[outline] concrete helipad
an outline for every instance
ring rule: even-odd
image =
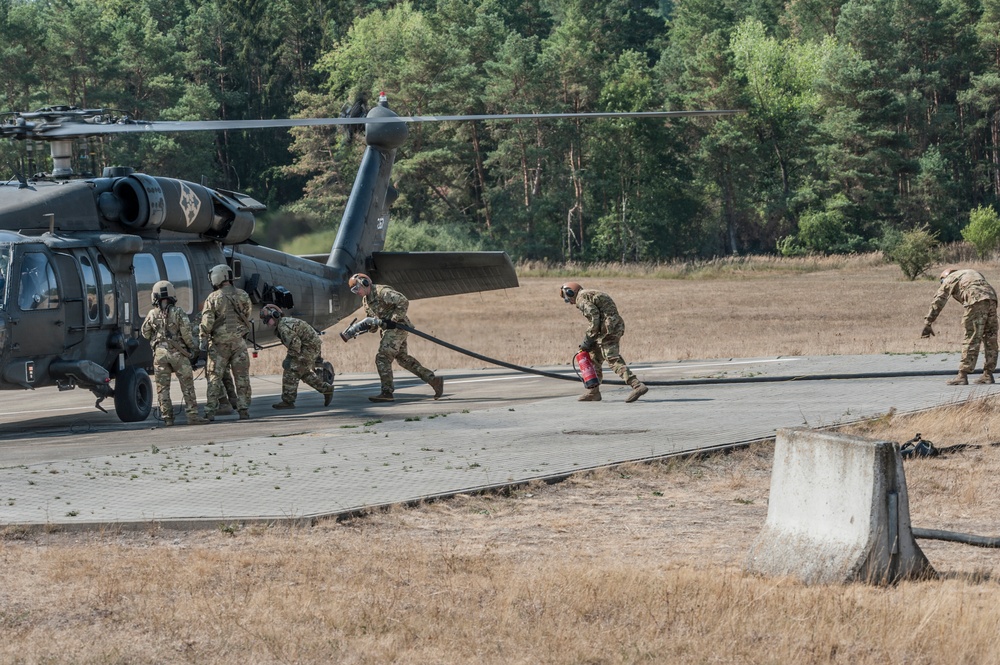
[[[638,403],[624,404],[628,388],[606,386],[602,403],[578,403],[579,384],[503,370],[445,370],[446,396],[440,401],[427,400],[427,389],[398,373],[397,403],[375,406],[363,398],[378,385],[371,374],[340,377],[332,409],[322,410],[319,396],[304,386],[299,409],[287,415],[270,410],[281,382],[277,377],[257,377],[251,421],[228,420],[201,427],[160,428],[156,422],[124,424],[91,408],[73,415],[60,394],[46,393],[0,393],[0,525],[48,525],[68,528],[135,527],[155,523],[176,529],[254,521],[309,520],[346,514],[381,506],[561,476],[589,468],[731,446],[772,437],[779,426],[831,426],[896,410],[908,412],[984,396],[996,390],[994,386],[951,387],[943,383],[958,365],[956,354],[702,360],[638,365],[633,368],[647,382],[722,379],[719,383],[653,387]],[[774,381],[725,383],[725,379],[881,374],[892,378]],[[48,414],[45,399],[60,401]]]

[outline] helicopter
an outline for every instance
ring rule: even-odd
[[[0,123],[0,138],[49,142],[53,171],[28,177],[20,173],[0,186],[0,391],[55,387],[60,390],[89,389],[96,397],[96,409],[110,396],[121,422],[139,422],[149,418],[155,394],[150,379],[153,351],[138,331],[151,305],[152,284],[165,278],[175,285],[178,305],[195,321],[213,288],[208,275],[213,265],[228,264],[234,286],[247,292],[255,306],[274,304],[322,332],[358,308],[361,300],[348,289],[349,276],[362,271],[378,282],[391,283],[410,300],[516,287],[519,283],[510,257],[504,252],[384,252],[390,206],[399,194],[390,181],[396,151],[407,140],[409,123],[453,121],[601,117],[665,117],[732,114],[739,111],[660,111],[625,113],[561,113],[402,117],[391,111],[384,93],[363,119],[346,110],[340,117],[213,121],[140,121],[102,109],[55,106],[32,112],[13,112]],[[123,133],[212,131],[339,124],[352,132],[363,122],[366,147],[330,253],[298,257],[253,242],[255,219],[266,207],[246,194],[172,178],[143,174],[123,165],[105,168],[100,176],[77,176],[72,169],[73,142],[77,139]],[[274,341],[272,328],[255,326],[247,343],[259,347]],[[322,368],[332,382],[333,368],[327,362]]]

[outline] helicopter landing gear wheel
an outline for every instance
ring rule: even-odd
[[[154,394],[152,384],[147,372],[143,368],[129,367],[118,373],[115,383],[114,397],[116,412],[121,422],[138,422],[146,420],[151,412]]]

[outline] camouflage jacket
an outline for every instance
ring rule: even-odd
[[[612,298],[607,294],[596,290],[582,289],[576,297],[576,306],[590,322],[590,326],[587,331],[586,336],[592,339],[598,339],[606,335],[620,336],[624,334],[625,326],[623,321]]]
[[[277,336],[283,345],[287,348],[289,356],[302,356],[314,359],[320,355],[321,347],[320,335],[305,321],[291,317],[283,316],[278,321],[275,331]]]
[[[376,285],[370,294],[364,297],[363,304],[368,316],[372,316],[384,320],[389,320],[412,327],[411,323],[407,316],[408,300],[403,294],[385,285]]]
[[[993,287],[989,284],[981,273],[971,269],[955,270],[944,278],[935,296],[925,320],[927,324],[933,323],[947,302],[949,295],[966,307],[984,300],[990,300],[997,301],[997,294]]]
[[[246,338],[250,331],[251,302],[247,293],[228,284],[208,295],[203,306],[200,327],[200,337],[203,343],[213,338]]]
[[[163,345],[172,350],[187,354],[195,350],[196,346],[189,319],[180,307],[171,304],[165,311],[156,306],[149,311],[141,327],[141,335],[150,341],[151,346],[155,349],[161,345]]]

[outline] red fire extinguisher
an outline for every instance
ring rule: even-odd
[[[590,389],[597,387],[599,383],[597,375],[596,369],[593,363],[589,352],[581,350],[575,357],[574,360],[579,369],[579,373],[584,383],[585,388]]]

